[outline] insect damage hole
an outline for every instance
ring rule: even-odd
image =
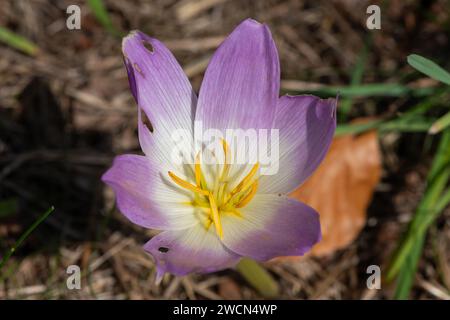
[[[160,247],[159,246],[158,251],[162,253],[167,253],[169,250],[169,248],[165,247]]]
[[[153,46],[150,42],[146,40],[142,40],[142,43],[145,48],[152,54],[154,53],[154,48]]]
[[[154,131],[154,129],[152,124],[149,118],[148,118],[146,113],[142,109],[142,116],[141,120],[142,124],[146,126],[152,134]]]

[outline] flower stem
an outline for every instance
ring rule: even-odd
[[[266,269],[256,262],[248,258],[242,258],[238,264],[236,268],[239,273],[244,277],[246,281],[258,291],[263,297],[270,298],[276,298],[279,294],[279,286]]]

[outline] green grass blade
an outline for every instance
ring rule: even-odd
[[[369,51],[369,42],[366,42],[358,58],[352,73],[351,78],[350,86],[355,86],[360,84],[362,80]],[[344,123],[347,118],[349,113],[350,113],[353,101],[350,97],[349,98],[345,98],[341,101],[340,106],[340,120]]]
[[[342,124],[338,125],[336,129],[335,134],[337,136],[348,134],[359,134],[367,131],[370,130],[379,128],[383,122],[383,120],[374,120],[367,122],[363,123],[347,124]]]
[[[437,152],[427,178],[427,188],[423,197],[411,222],[407,232],[401,244],[397,250],[392,260],[387,273],[387,280],[390,281],[397,275],[414,245],[416,239],[421,233],[425,233],[429,225],[426,225],[425,221],[430,214],[436,216],[444,209],[439,206],[439,201],[450,177],[450,131],[446,131],[442,138]]]
[[[417,230],[417,234],[422,234],[426,232],[426,231],[432,224],[443,210],[449,205],[450,201],[450,189],[449,189],[441,195],[436,204],[434,210],[433,210],[426,215],[418,226],[416,226]]]
[[[407,60],[410,65],[411,66],[420,72],[434,79],[444,83],[450,86],[450,73],[445,70],[434,62],[426,58],[416,54],[412,54],[407,57]]]
[[[101,24],[111,35],[116,36],[122,36],[122,35],[114,26],[110,18],[109,14],[104,5],[102,0],[88,0],[88,4],[90,8],[94,14],[96,18]]]
[[[432,164],[429,176],[427,178],[427,184],[431,184],[442,176],[444,170],[449,172],[450,166],[450,130],[446,130],[442,135],[435,158]]]
[[[16,242],[13,246],[4,256],[0,262],[0,271],[6,263],[14,253],[17,249],[29,236],[54,210],[54,207],[52,206],[35,221],[21,236]]]
[[[445,189],[450,181],[450,129],[444,132],[427,178],[427,186],[424,195],[410,224],[408,230],[394,256],[388,269],[386,280],[391,281],[398,275],[397,291],[395,297],[402,299],[408,296],[414,278],[414,274],[422,249],[426,233],[428,229],[439,215],[443,211],[450,201],[450,191]]]
[[[431,109],[439,105],[448,101],[450,91],[446,88],[442,88],[435,95],[422,99],[419,103],[412,107],[407,111],[400,114],[399,113],[397,118],[389,119],[378,119],[369,121],[364,123],[344,124],[339,124],[336,129],[336,136],[347,134],[359,134],[374,129],[380,130],[380,132],[424,132],[429,131],[431,127],[437,120],[433,118],[427,118],[423,115]]]
[[[423,114],[431,109],[439,106],[448,107],[448,102],[450,98],[450,90],[448,87],[444,87],[437,90],[433,95],[423,99],[418,103],[405,112],[401,114],[401,117],[410,117]]]
[[[421,254],[425,240],[425,236],[423,235],[416,240],[410,254],[407,258],[405,263],[399,275],[396,288],[394,295],[394,299],[404,300],[409,298],[409,296],[414,280],[417,269],[418,264]]]
[[[421,256],[427,230],[446,206],[438,208],[435,208],[423,216],[425,220],[416,231],[409,232],[402,247],[401,254],[397,256],[402,258],[396,261],[401,263],[398,266],[392,265],[388,272],[388,280],[392,278],[392,273],[395,267],[397,267],[397,271],[398,277],[396,290],[394,298],[399,299],[407,299],[409,295],[414,279],[418,263]],[[445,195],[446,201],[447,206],[450,199],[450,196],[447,194]]]
[[[450,112],[447,113],[436,121],[437,122],[434,122],[429,131],[430,134],[435,134],[440,132],[450,126]]]
[[[327,86],[314,89],[302,90],[298,90],[295,92],[302,94],[314,94],[320,96],[335,96],[339,94],[341,98],[349,97],[353,98],[374,97],[378,96],[383,97],[401,97],[410,95],[412,96],[419,97],[428,96],[435,93],[439,89],[435,87],[413,88],[399,84],[379,83],[374,83],[370,84],[367,84],[351,86]]]
[[[434,120],[431,120],[422,117],[406,121],[400,118],[384,123],[380,125],[380,132],[384,133],[385,132],[427,132],[431,126]]]
[[[29,55],[33,56],[37,54],[39,50],[37,46],[32,42],[25,38],[3,27],[0,27],[0,41],[11,47],[21,51]]]
[[[347,124],[342,124],[337,126],[335,134],[337,136],[348,134],[360,134],[367,131],[375,129],[379,130],[380,133],[393,132],[427,132],[431,126],[434,121],[433,119],[427,119],[422,117],[418,117],[413,119],[408,119],[406,120],[401,118],[390,120],[373,120],[365,123]]]

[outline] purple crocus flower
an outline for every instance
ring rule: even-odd
[[[241,23],[218,48],[206,71],[198,99],[182,69],[168,49],[159,41],[138,31],[132,33],[123,40],[123,52],[131,89],[138,106],[139,118],[138,129],[140,145],[145,155],[124,155],[116,157],[112,166],[101,179],[115,190],[118,208],[132,222],[143,227],[162,230],[143,247],[155,259],[159,278],[166,272],[183,275],[193,272],[211,272],[233,266],[244,256],[263,261],[279,256],[296,256],[305,254],[321,237],[318,213],[308,206],[286,196],[308,178],[321,162],[329,148],[336,126],[336,99],[325,100],[309,95],[279,97],[280,73],[278,53],[268,27],[250,19]],[[201,120],[204,128],[279,129],[279,146],[278,173],[262,176],[259,164],[235,165],[225,162],[221,165],[209,167],[200,161],[188,165],[174,163],[172,155],[174,143],[172,139],[173,132],[182,128],[192,138],[195,134],[194,123]],[[152,131],[142,122],[142,110],[149,119],[153,127]],[[231,142],[222,139],[225,159]]]

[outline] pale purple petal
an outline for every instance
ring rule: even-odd
[[[230,214],[223,214],[222,220],[223,234],[223,243],[230,249],[240,255],[249,257],[263,261],[280,256],[297,256],[305,254],[316,243],[321,239],[319,216],[315,210],[302,203],[284,196],[272,195],[256,195],[254,199],[245,207],[240,210],[242,217],[238,217]]]
[[[191,200],[189,196],[183,193],[171,183],[167,181],[161,173],[158,166],[155,166],[147,157],[134,155],[123,155],[115,158],[114,162],[111,168],[102,176],[102,180],[114,190],[118,208],[126,217],[134,223],[144,227],[165,230],[175,230],[189,228],[199,223],[191,206],[185,204]]]
[[[301,96],[284,96],[279,99],[273,128],[279,130],[279,162],[275,164],[278,168],[277,174],[273,175],[266,175],[261,177],[259,193],[278,193],[287,194],[291,192],[308,178],[319,165],[325,156],[332,141],[336,126],[336,107],[337,101],[333,99],[322,100],[317,97],[309,95]]]
[[[144,247],[146,251],[152,255],[156,262],[159,277],[166,272],[178,275],[184,275],[190,273],[203,273],[212,272],[230,267],[237,263],[240,257],[225,247],[220,241],[212,226],[207,230],[204,225],[200,224],[192,228],[186,230],[176,231],[165,231],[152,238]]]
[[[197,98],[188,79],[184,73],[181,67],[168,49],[159,41],[150,37],[139,31],[133,31],[123,40],[122,47],[125,64],[128,73],[131,90],[138,104],[144,111],[152,124],[154,130],[165,136],[170,137],[174,130],[181,129],[192,130],[193,121]]]
[[[255,20],[247,19],[239,25],[217,50],[208,66],[200,91],[195,121],[202,121],[204,128],[228,129],[239,128],[243,129],[254,128],[270,128],[273,121],[276,103],[278,96],[280,79],[278,54],[269,30],[267,26],[259,23]]]
[[[175,169],[183,171],[183,164],[192,162],[194,150],[192,133],[188,130],[173,131],[174,135],[170,136],[159,131],[151,133],[148,127],[143,121],[143,111],[138,106],[138,136],[141,148],[144,153],[151,161],[153,163],[159,167],[161,172],[166,173]],[[181,154],[179,153],[186,155],[184,162],[174,155]]]

